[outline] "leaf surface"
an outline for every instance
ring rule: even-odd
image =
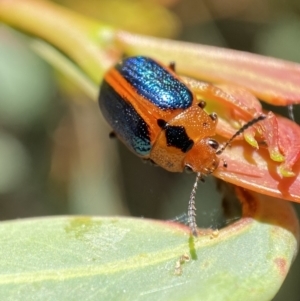
[[[4,222],[0,223],[1,246],[0,253],[0,300],[7,300],[125,300],[258,300],[269,300],[275,295],[285,278],[298,247],[298,222],[290,203],[252,193],[245,196],[250,203],[248,215],[236,223],[219,231],[201,231],[199,237],[192,241],[186,227],[177,224],[139,219],[121,218],[73,217],[63,217],[43,218]],[[238,189],[243,194],[243,189]]]
[[[245,52],[209,46],[149,37],[145,37],[122,31],[117,34],[117,40],[127,53],[131,55],[144,55],[153,57],[168,65],[171,61],[175,61],[178,73],[197,79],[215,83],[219,83],[242,86],[259,98],[274,105],[287,105],[300,103],[300,65],[282,60]]]

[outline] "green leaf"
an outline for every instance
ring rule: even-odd
[[[150,220],[126,218],[74,217],[64,217],[42,218],[3,222],[0,225],[1,246],[0,253],[0,300],[138,300],[245,300],[270,300],[276,294],[286,275],[297,250],[298,222],[291,205],[287,202],[253,193],[249,208],[255,211],[255,219],[249,216],[218,232],[202,231],[197,238],[191,239],[187,227],[172,223],[155,222]]]

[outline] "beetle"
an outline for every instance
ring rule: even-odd
[[[168,67],[151,58],[142,56],[136,56],[123,59],[106,73],[100,87],[99,100],[99,105],[103,115],[112,128],[116,136],[133,152],[140,157],[160,166],[165,169],[172,172],[192,171],[198,173],[193,187],[189,202],[188,211],[189,226],[193,235],[197,236],[197,227],[195,217],[195,197],[198,181],[210,174],[219,166],[220,160],[219,156],[236,136],[240,134],[248,127],[265,118],[263,114],[253,119],[236,132],[224,145],[220,146],[218,142],[212,138],[215,134],[218,119],[215,113],[207,114],[204,110],[206,103],[197,97],[179,77],[175,72],[175,64],[171,63]],[[228,166],[225,161],[224,167]]]

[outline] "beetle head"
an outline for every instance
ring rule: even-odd
[[[207,175],[213,172],[218,166],[220,160],[216,153],[216,152],[219,147],[219,143],[215,140],[211,138],[204,138],[195,143],[191,149],[187,153],[184,159],[184,164],[187,168],[192,170],[194,172],[199,172],[203,174]]]

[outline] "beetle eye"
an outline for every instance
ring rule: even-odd
[[[185,165],[184,169],[186,173],[193,173],[194,172],[191,166],[189,165]]]
[[[214,113],[209,114],[209,116],[213,121],[217,121],[218,117],[216,113],[212,112]]]
[[[208,143],[212,148],[217,150],[219,147],[219,143],[215,140],[212,139],[208,140]]]

